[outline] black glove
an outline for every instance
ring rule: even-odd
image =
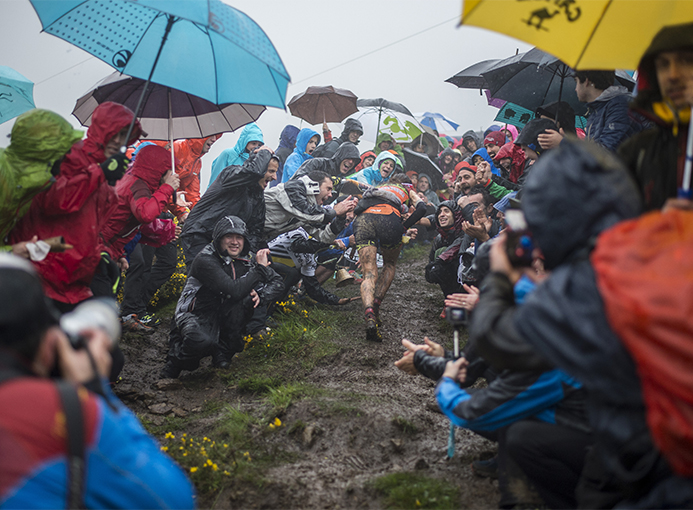
[[[110,186],[115,185],[115,182],[121,178],[127,170],[130,160],[123,154],[119,152],[115,155],[109,158],[100,165],[105,176]]]

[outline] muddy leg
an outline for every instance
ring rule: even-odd
[[[386,293],[391,285],[395,275],[396,263],[401,250],[401,246],[393,249],[382,249],[383,259],[384,263],[380,277],[377,280],[374,297],[380,301],[384,299]]]
[[[371,308],[373,305],[374,296],[376,285],[376,281],[378,277],[376,260],[377,250],[376,246],[367,246],[360,248],[358,252],[364,279],[361,285],[360,290],[364,309]]]

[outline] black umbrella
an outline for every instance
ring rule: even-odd
[[[415,171],[418,173],[424,173],[430,176],[433,181],[432,188],[436,190],[440,189],[444,189],[448,186],[443,182],[443,173],[437,165],[425,154],[416,152],[408,148],[404,148],[403,150],[405,158],[407,171]]]
[[[492,60],[487,60],[476,63],[466,68],[445,81],[453,84],[460,88],[475,89],[487,89],[486,81],[481,74],[488,71],[501,61],[500,59],[494,59]]]

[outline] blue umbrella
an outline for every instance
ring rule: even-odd
[[[33,83],[22,75],[10,67],[0,66],[0,124],[5,122],[35,107],[33,99]]]
[[[122,73],[195,95],[216,104],[231,103],[256,104],[284,108],[287,87],[290,77],[272,43],[262,29],[245,14],[217,0],[30,0],[46,32],[57,36],[94,55]]]
[[[424,113],[415,115],[416,119],[423,125],[430,127],[430,128],[439,132],[443,132],[447,130],[445,124],[456,132],[460,125],[458,124],[439,113],[425,112]]]

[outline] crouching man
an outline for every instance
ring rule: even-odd
[[[226,216],[217,222],[213,232],[213,240],[195,257],[184,288],[177,305],[169,341],[169,350],[166,365],[161,374],[163,378],[177,378],[182,369],[195,370],[202,358],[211,355],[214,368],[228,368],[233,355],[243,350],[243,329],[252,316],[254,308],[273,302],[283,291],[282,278],[269,267],[269,249],[259,250],[254,261],[243,258],[250,250],[245,223],[236,216]]]

